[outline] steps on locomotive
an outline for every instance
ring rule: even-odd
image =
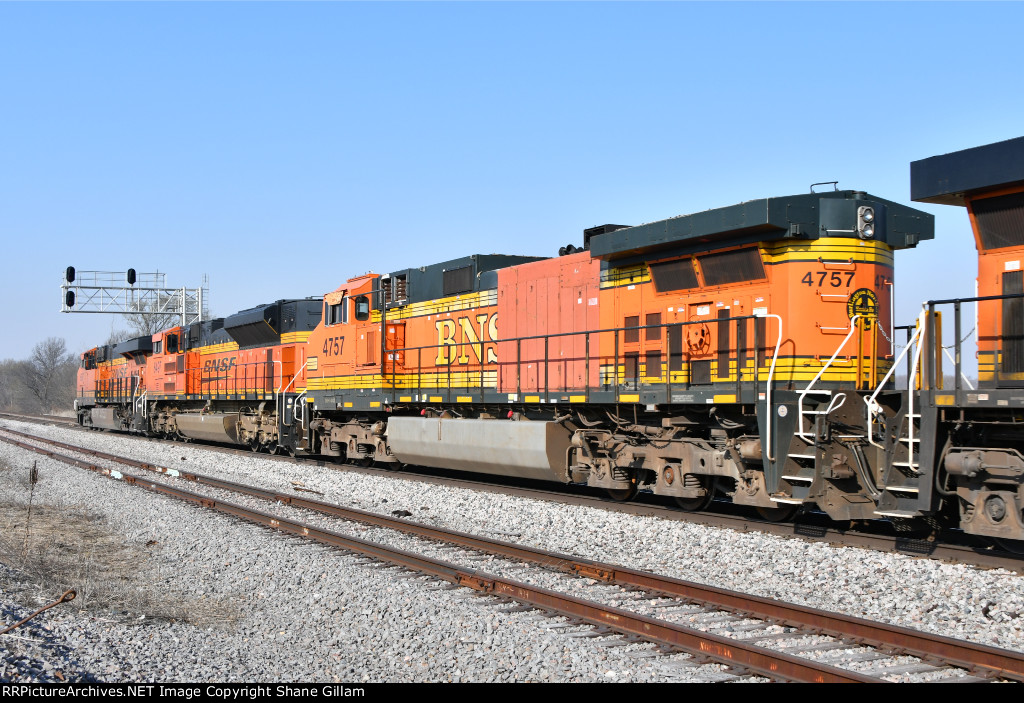
[[[921,511],[929,507],[922,504],[930,499],[930,492],[923,482],[930,479],[922,474],[920,460],[921,436],[921,413],[902,409],[891,420],[895,428],[886,437],[886,455],[888,462],[884,472],[881,488],[883,492],[875,514],[884,517],[910,518],[922,515]]]

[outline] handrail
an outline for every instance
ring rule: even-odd
[[[308,430],[308,424],[306,416],[306,404],[304,400],[307,395],[308,391],[304,390],[297,395],[294,401],[295,405],[293,407],[293,418],[294,416],[294,407],[301,407],[301,415],[300,422],[303,430]]]
[[[637,331],[651,329],[668,330],[674,327],[683,327],[722,322],[736,322],[771,317],[781,320],[777,314],[756,315],[752,314],[727,318],[720,320],[716,318],[657,324],[587,330],[505,338],[487,341],[480,340],[479,346],[515,343],[519,349],[523,341],[546,340],[559,337],[582,336],[589,341],[590,335],[618,333],[625,331]],[[420,353],[424,350],[439,350],[448,345],[440,344],[430,344],[411,347],[384,348],[385,355],[388,353],[416,351]],[[517,351],[516,368],[522,364],[521,353]],[[481,374],[485,374],[486,361],[479,364]],[[445,363],[444,367],[450,372],[452,366]],[[550,359],[536,360],[539,362],[550,363]],[[613,376],[618,383],[618,374],[613,371]],[[500,362],[496,364],[502,366],[509,362]],[[479,343],[473,342],[470,346],[476,347]],[[618,362],[618,351],[614,357]],[[422,370],[422,365],[418,365],[417,369]],[[520,386],[517,382],[517,393]],[[755,355],[760,350],[754,350]],[[442,365],[435,365],[436,368]]]
[[[804,388],[799,394],[798,403],[798,416],[800,424],[795,434],[805,440],[808,438],[808,433],[804,432],[802,427],[803,409],[803,402],[806,395],[811,392],[818,393],[830,393],[830,391],[822,390],[812,390],[813,385],[819,380],[824,373],[832,364],[857,330],[857,321],[863,316],[856,314],[850,320],[850,328],[848,333],[831,357],[815,376]]]
[[[919,338],[923,329],[922,319],[924,311],[918,317],[918,324],[903,350],[896,359],[885,376],[871,396],[864,399],[868,414],[867,420],[868,438],[869,443],[878,448],[884,449],[883,445],[877,443],[873,440],[872,423],[873,416],[878,414],[880,407],[876,401],[878,395],[895,372],[902,360],[914,346],[920,347]],[[910,390],[909,385],[916,373],[908,374],[908,391]]]
[[[776,314],[765,314],[754,317],[762,317],[766,318],[771,317],[775,318],[779,324],[779,331],[776,346],[773,355],[769,370],[768,378],[766,382],[766,405],[768,416],[766,419],[766,442],[768,450],[768,462],[775,462],[772,439],[772,426],[774,419],[774,410],[772,406],[771,393],[774,372],[779,351],[781,346],[782,334],[782,319],[780,315]],[[755,384],[757,375],[757,350],[755,350]]]
[[[949,351],[947,347],[941,346],[941,342],[940,344],[941,348],[946,355],[950,362],[956,365],[956,361],[952,355]],[[961,372],[960,375],[963,381],[966,383],[970,390],[975,390],[974,386],[965,374]]]
[[[908,457],[912,460],[913,456],[914,429],[914,398],[916,394],[913,391],[913,384],[916,377],[924,346],[921,342],[921,336],[923,335],[925,327],[929,319],[926,315],[926,311],[922,310],[919,319],[919,328],[921,332],[916,346],[916,350],[911,372],[908,376],[908,384],[909,410],[906,418],[908,422]],[[909,469],[914,470],[913,461],[910,461]]]

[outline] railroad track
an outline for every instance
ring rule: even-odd
[[[169,469],[114,455],[3,429],[1,440],[71,464],[281,531],[334,546],[486,595],[519,604],[515,608],[541,609],[547,616],[567,619],[551,627],[585,629],[578,636],[604,636],[610,632],[656,644],[660,649],[651,656],[683,652],[690,654],[687,667],[713,661],[726,667],[733,676],[762,676],[773,680],[868,682],[895,675],[940,675],[951,681],[1024,680],[1024,654],[706,586],[664,576],[425,525],[190,472]],[[338,518],[390,530],[455,551],[469,566],[407,550],[393,548],[280,514],[268,513],[218,497],[224,492],[312,513],[317,520]],[[586,584],[584,597],[502,576],[479,571],[472,562],[484,555],[565,574],[577,587]],[[161,476],[158,481],[97,464],[95,460],[146,471]],[[171,485],[178,480],[207,487],[219,495],[201,494]],[[92,458],[87,460],[60,453],[54,448]],[[671,613],[668,617],[654,617],[644,611]],[[713,632],[728,624],[733,633]],[[793,651],[811,652],[814,656],[794,656]],[[835,659],[827,663],[815,659],[826,655]],[[855,671],[874,661],[873,669]]]
[[[501,479],[493,476],[474,477],[463,473],[433,469],[420,471],[411,466],[400,472],[354,464],[340,464],[318,457],[291,457],[284,455],[259,454],[260,458],[290,464],[313,462],[320,466],[370,475],[402,478],[430,484],[464,487],[474,490],[557,502],[569,505],[589,506],[622,513],[654,517],[746,532],[760,532],[777,536],[924,557],[985,568],[999,568],[1024,574],[1024,555],[1003,548],[997,544],[968,540],[954,533],[951,541],[931,535],[921,537],[910,534],[892,534],[884,531],[884,525],[845,529],[813,514],[794,522],[780,523],[765,521],[749,515],[739,506],[726,505],[722,511],[683,512],[668,501],[659,501],[657,497],[640,495],[637,500],[626,502],[612,501],[594,489],[572,486],[554,489],[533,486],[528,482]],[[74,419],[60,416],[37,416],[0,413],[0,418],[46,424],[58,423],[85,432]],[[252,453],[248,449],[215,444],[195,443],[208,451],[245,455]],[[115,434],[119,438],[163,444],[166,440],[130,434]]]

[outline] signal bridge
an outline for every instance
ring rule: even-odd
[[[124,272],[94,271],[76,271],[74,267],[67,267],[61,286],[61,313],[102,313],[146,316],[169,315],[179,316],[181,325],[186,326],[203,320],[206,315],[206,303],[203,292],[209,287],[204,273],[202,286],[196,288],[170,288],[166,286],[166,274],[158,272],[150,273],[137,273],[134,268]]]

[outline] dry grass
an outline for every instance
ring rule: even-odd
[[[232,625],[240,616],[228,602],[203,599],[197,600],[178,597],[157,585],[150,553],[151,548],[159,549],[159,545],[126,542],[123,536],[113,531],[100,514],[83,505],[59,505],[40,503],[38,485],[33,492],[28,468],[13,468],[0,462],[0,562],[9,568],[0,570],[0,588],[17,594],[31,604],[53,603],[67,589],[75,589],[77,596],[72,606],[104,617],[134,621],[149,619],[182,621],[203,627]]]

